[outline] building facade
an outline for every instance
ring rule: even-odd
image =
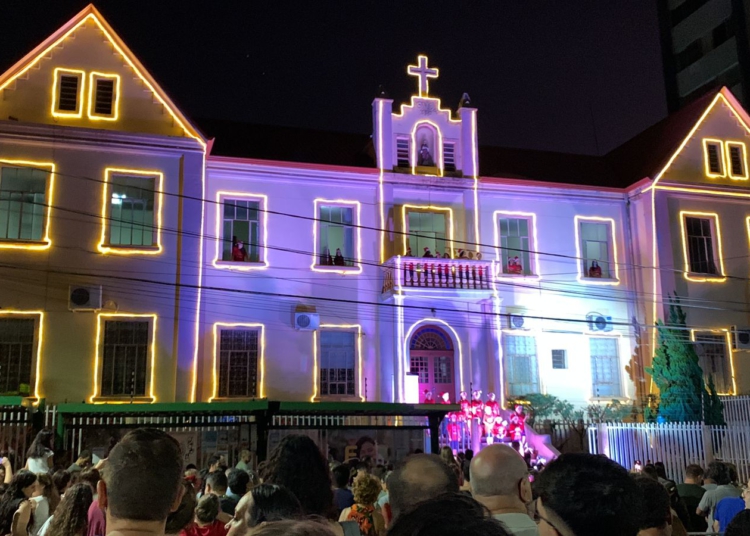
[[[213,154],[212,145],[175,106],[91,5],[0,77],[0,246],[3,250],[0,311],[0,392],[59,402],[206,402],[240,400],[423,402],[429,396],[457,401],[462,392],[494,393],[500,402],[532,393],[550,393],[582,406],[596,401],[637,400],[653,390],[645,370],[653,350],[653,325],[670,293],[681,295],[705,371],[714,375],[722,392],[736,394],[750,391],[750,376],[743,368],[744,347],[734,329],[750,325],[745,304],[750,236],[746,161],[747,115],[728,89],[669,120],[683,126],[682,137],[670,146],[654,144],[634,159],[628,146],[602,159],[600,183],[551,181],[547,176],[481,175],[475,108],[466,94],[457,110],[447,109],[429,88],[438,74],[423,55],[406,70],[418,86],[414,96],[403,105],[381,95],[372,102],[374,163],[369,167],[286,162]]]

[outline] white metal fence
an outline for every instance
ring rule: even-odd
[[[727,397],[720,397],[724,405],[724,417],[727,424],[737,423],[744,424],[750,423],[750,396],[725,396]]]

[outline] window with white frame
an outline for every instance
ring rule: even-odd
[[[33,357],[35,346],[35,320],[20,318],[0,318],[0,394],[9,395],[28,395],[31,391],[32,369]]]
[[[688,268],[691,273],[719,275],[715,256],[713,218],[706,218],[690,216],[685,216],[685,238],[687,246],[688,260]]]
[[[257,397],[259,390],[259,378],[260,330],[249,328],[220,329],[218,355],[218,374],[219,378],[218,391],[218,396],[224,398],[230,398],[234,397],[245,398]]]
[[[592,392],[594,397],[621,397],[620,364],[618,349],[618,339],[614,337],[592,337],[589,339],[590,345],[591,373],[592,373]]]
[[[357,357],[356,352],[356,332],[323,330],[319,332],[320,336],[319,389],[320,396],[355,396],[356,361]]]
[[[222,233],[222,260],[227,261],[256,263],[261,262],[261,247],[263,246],[261,236],[262,227],[261,220],[261,201],[257,199],[222,199],[223,216]]]
[[[731,366],[729,360],[731,350],[727,346],[726,336],[722,333],[716,333],[696,332],[695,337],[695,348],[699,358],[699,363],[704,375],[707,384],[709,376],[713,376],[715,388],[718,393],[730,393],[733,389],[731,373]]]
[[[355,209],[351,206],[326,205],[321,203],[318,207],[318,265],[355,266],[356,262],[355,242],[356,232],[354,225]]]
[[[530,275],[534,273],[531,263],[531,233],[532,223],[529,218],[506,217],[501,216],[498,221],[502,268],[503,274],[520,275]]]
[[[156,198],[156,188],[157,180],[155,176],[129,175],[113,174],[110,179],[109,230],[108,245],[114,246],[152,247],[157,245]]]
[[[552,369],[567,369],[567,361],[566,350],[562,349],[558,349],[556,350],[552,350]]]
[[[41,241],[45,235],[47,203],[46,197],[47,185],[50,175],[49,171],[27,167],[2,166],[0,170],[0,240],[11,241]]]
[[[403,254],[408,255],[410,250],[413,257],[423,257],[427,250],[434,256],[442,255],[443,251],[449,253],[448,228],[448,215],[444,212],[410,211],[406,213],[407,224],[406,250]]]
[[[595,221],[579,221],[580,241],[582,260],[583,276],[591,278],[614,278],[612,247],[612,233],[611,222]]]
[[[521,396],[539,392],[539,378],[535,336],[518,336],[503,334],[503,343],[505,374],[508,396]]]
[[[150,322],[146,320],[105,320],[103,327],[102,368],[101,396],[106,397],[136,396],[145,396],[147,391],[148,358],[150,350]]]

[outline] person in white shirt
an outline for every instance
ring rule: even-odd
[[[26,469],[36,474],[49,473],[54,466],[53,461],[54,437],[54,433],[51,429],[45,428],[39,432],[33,441],[27,452],[27,456]]]
[[[473,497],[490,510],[493,517],[503,523],[507,531],[514,536],[538,536],[539,532],[536,524],[527,513],[527,505],[533,499],[528,469],[524,460],[515,450],[506,445],[493,444],[484,448],[472,460],[470,466],[470,477]]]

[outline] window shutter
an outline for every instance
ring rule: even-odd
[[[112,115],[114,96],[114,80],[110,79],[97,79],[96,84],[95,111],[96,115],[103,115],[107,116]]]
[[[79,77],[62,75],[60,79],[59,87],[60,89],[58,101],[58,111],[67,111],[76,112],[78,109],[78,93]]]
[[[455,159],[455,143],[451,142],[445,142],[443,148],[443,155],[444,171],[452,172],[456,170]]]
[[[397,167],[410,167],[409,150],[409,139],[405,137],[397,137],[396,141],[397,149]]]
[[[721,158],[719,145],[711,143],[706,146],[707,151],[708,155],[709,171],[713,174],[721,174],[722,172]]]
[[[743,147],[736,145],[732,145],[730,148],[730,157],[731,175],[736,177],[740,177],[745,175],[745,171],[743,168]]]

